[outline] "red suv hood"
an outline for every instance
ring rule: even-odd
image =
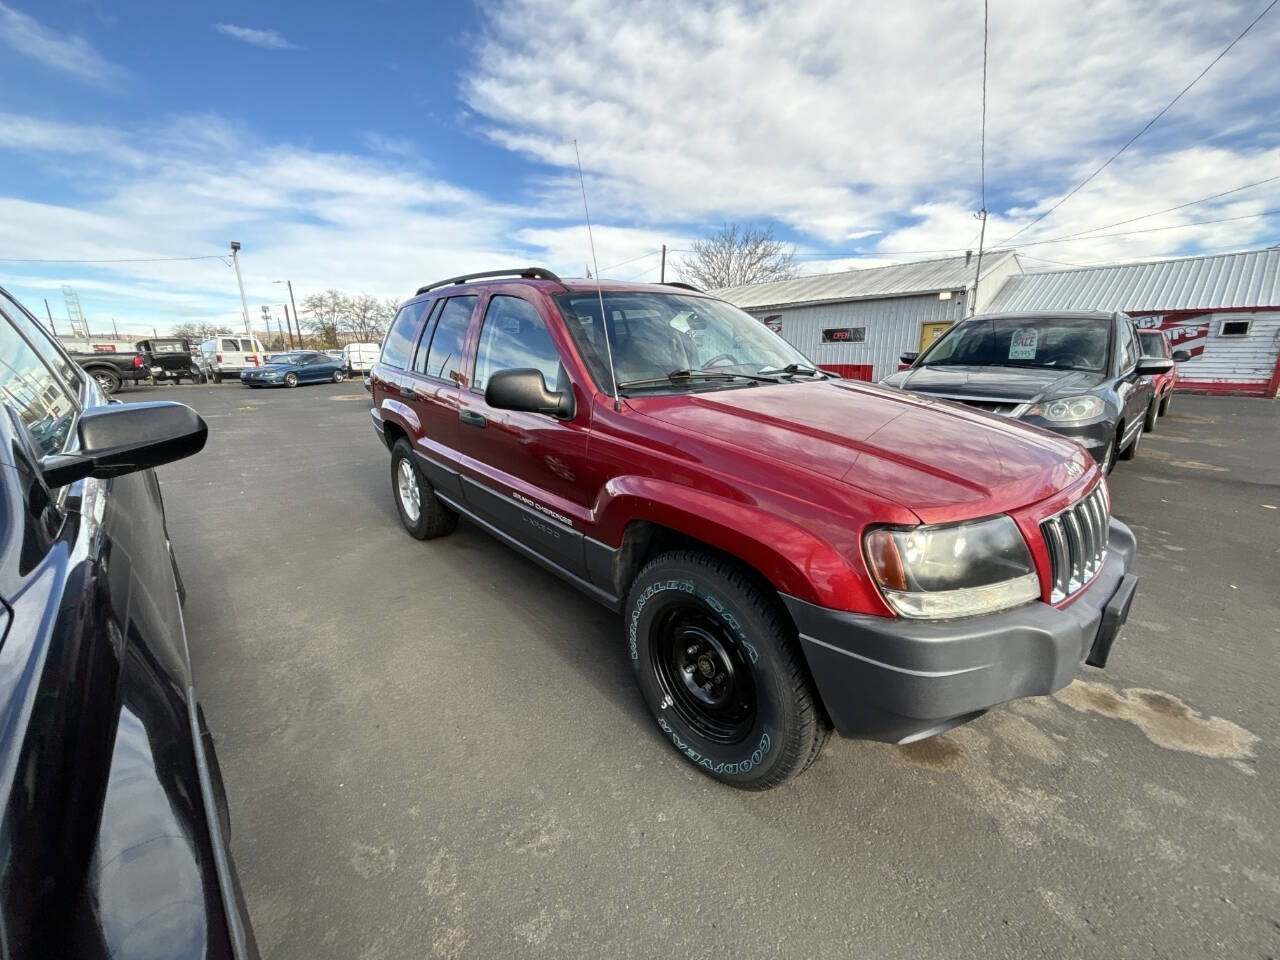
[[[698,436],[712,438],[798,469],[812,471],[854,485],[912,510],[925,523],[945,522],[1012,510],[1042,500],[1077,482],[1093,466],[1088,454],[1074,442],[1042,430],[956,404],[851,381],[829,381],[628,399],[628,403],[638,412]]]

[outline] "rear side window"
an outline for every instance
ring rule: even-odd
[[[396,316],[389,330],[382,346],[380,359],[382,363],[403,368],[408,365],[414,344],[414,340],[420,317],[427,302],[414,302],[402,307]]]
[[[236,340],[224,339],[222,342],[222,350],[225,352],[239,352],[240,348]]]
[[[494,296],[489,301],[482,327],[472,388],[482,392],[492,373],[510,368],[535,368],[541,371],[546,385],[553,390],[559,389],[560,358],[542,318],[532,303],[520,298],[509,296]]]
[[[465,345],[470,319],[476,300],[475,296],[449,298],[442,310],[433,335],[423,372],[430,377],[457,382],[461,375]]]
[[[43,456],[59,453],[69,445],[77,412],[76,402],[62,381],[19,333],[6,313],[0,310],[0,400],[24,427],[38,453]]]

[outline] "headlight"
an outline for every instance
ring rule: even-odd
[[[1088,421],[1104,414],[1105,406],[1101,398],[1091,395],[1083,395],[1038,403],[1030,405],[1023,411],[1023,415],[1038,416],[1049,421],[1062,423]]]
[[[864,538],[868,563],[888,603],[901,616],[920,619],[936,619],[962,617],[1006,609],[1040,597],[1041,589],[1030,552],[1014,521],[1007,515],[982,521],[944,526],[925,526],[903,529],[885,528],[872,531]]]

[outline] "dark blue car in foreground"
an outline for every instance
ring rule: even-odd
[[[0,956],[7,958],[254,960],[258,955],[230,853],[227,805],[213,744],[196,696],[181,608],[183,590],[166,527],[160,486],[151,468],[197,454],[205,444],[208,426],[191,408],[172,402],[114,404],[26,310],[0,289]]]
[[[242,384],[251,387],[274,386],[294,387],[302,383],[327,381],[336,383],[346,379],[346,370],[342,360],[316,351],[295,351],[275,355],[263,366],[246,368],[239,373]]]

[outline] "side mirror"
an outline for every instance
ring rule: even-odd
[[[177,402],[160,401],[128,404],[115,404],[85,411],[79,419],[78,432],[80,450],[70,453],[47,456],[41,462],[41,473],[49,488],[63,487],[85,477],[107,479],[166,464],[198,453],[206,443],[208,430],[205,421],[190,407]]]
[[[1176,363],[1180,363],[1188,361],[1192,359],[1190,351],[1180,349],[1172,352],[1172,360]]]
[[[900,362],[907,365],[911,364],[919,357],[919,353],[917,350],[912,352],[905,352],[900,355]]]
[[[1142,357],[1137,362],[1134,373],[1139,376],[1152,376],[1166,373],[1173,369],[1174,360],[1161,357]]]
[[[513,368],[497,371],[490,376],[485,392],[485,402],[492,408],[542,413],[565,419],[573,418],[575,411],[574,397],[571,390],[555,392],[548,390],[541,371],[533,368]]]

